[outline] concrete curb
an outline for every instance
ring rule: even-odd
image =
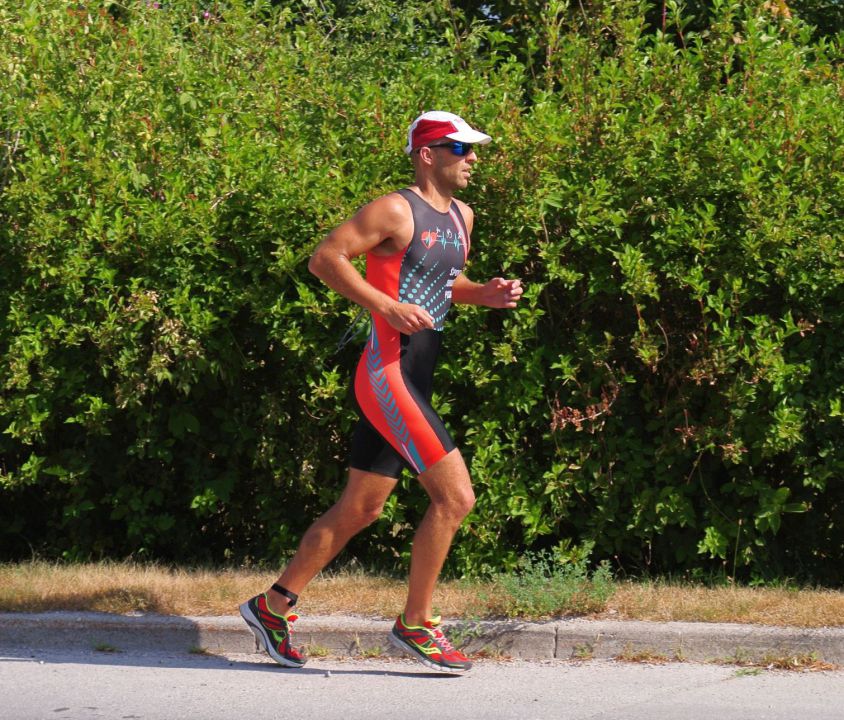
[[[586,620],[570,619],[540,623],[512,621],[462,621],[447,623],[446,630],[453,643],[471,653],[528,659],[651,658],[702,661],[759,661],[814,653],[821,660],[844,665],[844,628],[805,629],[733,624]],[[5,649],[113,649],[125,652],[186,652],[204,650],[215,653],[249,653],[255,650],[253,634],[239,617],[180,617],[153,615],[113,615],[89,612],[56,612],[39,614],[0,613],[0,654]],[[387,638],[392,622],[351,616],[308,616],[296,622],[296,643],[311,647],[311,653],[350,656],[395,654]]]
[[[555,656],[559,658],[587,655],[594,657],[608,658],[651,654],[677,660],[734,662],[739,661],[758,661],[812,654],[830,663],[844,663],[844,628],[807,629],[740,624],[710,623],[618,621],[592,621],[576,619],[557,623],[557,642]]]

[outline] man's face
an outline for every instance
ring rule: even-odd
[[[471,145],[467,154],[463,155],[457,154],[453,146],[457,146],[459,152],[461,143],[453,143],[444,139],[435,143],[430,146],[434,161],[434,172],[439,179],[456,189],[463,189],[468,185],[474,163],[479,159]]]

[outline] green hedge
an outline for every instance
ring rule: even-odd
[[[625,572],[725,572],[751,578],[790,575],[831,583],[842,581],[842,426],[844,122],[840,47],[760,3],[715,3],[708,30],[687,33],[676,9],[667,35],[645,26],[646,4],[593,2],[579,18],[552,1],[523,49],[495,22],[469,25],[448,3],[361,2],[342,16],[323,3],[59,3],[43,1],[0,12],[0,274],[0,529],[3,556],[141,556],[180,561],[278,562],[342,487],[354,405],[347,389],[361,343],[335,349],[357,309],[309,276],[306,258],[328,230],[375,196],[411,181],[410,167],[401,151],[407,122],[423,109],[454,109],[493,135],[465,198],[477,212],[469,277],[520,276],[527,296],[515,313],[461,307],[450,317],[435,398],[470,464],[479,500],[450,557],[452,573],[482,574],[514,566],[525,550],[551,549],[562,558],[592,552]],[[426,499],[414,481],[406,477],[380,520],[349,547],[359,561],[384,569],[402,566]]]

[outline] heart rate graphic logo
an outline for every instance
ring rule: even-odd
[[[430,248],[438,239],[438,234],[437,230],[428,230],[422,232],[420,238],[426,248]]]

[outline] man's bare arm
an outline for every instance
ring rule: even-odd
[[[520,280],[516,279],[507,280],[502,278],[494,278],[483,284],[473,282],[461,274],[456,278],[452,288],[452,299],[454,303],[480,305],[493,308],[515,308],[523,293],[523,288]]]
[[[398,302],[368,283],[351,263],[351,259],[369,251],[389,239],[405,238],[409,242],[412,231],[412,214],[405,200],[395,195],[388,195],[377,199],[362,208],[354,217],[340,225],[327,236],[315,250],[309,262],[309,270],[331,288],[371,312],[379,314],[394,328],[407,335],[426,328],[433,328],[433,319],[425,309],[413,304]]]
[[[519,279],[507,280],[500,278],[494,278],[484,284],[475,283],[461,273],[455,280],[452,289],[452,302],[459,304],[469,304],[485,306],[493,308],[515,308],[524,291]],[[470,236],[472,232],[474,223],[474,213],[468,205],[461,201],[456,199],[458,205]]]

